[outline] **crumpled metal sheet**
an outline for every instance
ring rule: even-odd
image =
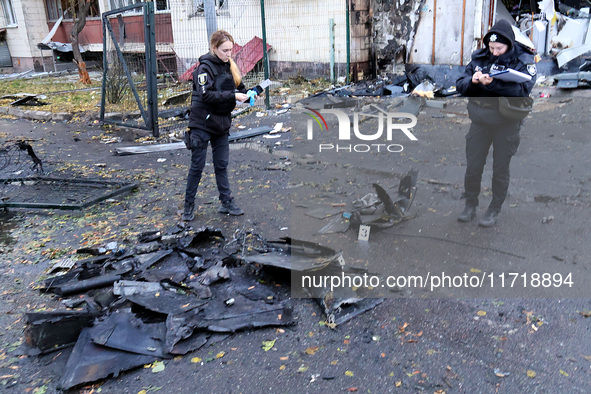
[[[312,242],[297,240],[289,238],[283,238],[279,241],[273,241],[268,243],[276,249],[267,253],[263,253],[244,256],[239,257],[244,261],[250,263],[258,263],[264,265],[300,272],[322,269],[343,254],[339,250],[338,252],[331,248]]]
[[[367,225],[374,229],[383,229],[391,227],[405,220],[412,218],[414,216],[407,214],[415,198],[417,187],[416,187],[418,172],[417,170],[410,170],[401,180],[399,184],[397,197],[392,198],[386,190],[378,184],[374,183],[373,186],[376,191],[377,197],[382,204],[373,212],[369,215],[364,215],[367,211],[367,207],[363,206],[351,213],[350,222],[350,228],[357,231],[361,225]],[[364,199],[369,196],[368,194]]]
[[[93,328],[91,338],[93,343],[111,348],[138,354],[167,358],[172,357],[164,350],[164,340],[166,333],[166,326],[164,322],[147,324],[143,322],[130,313],[124,312],[116,312],[97,322]]]
[[[94,344],[91,339],[93,335],[94,328],[84,328],[82,331],[66,365],[64,374],[58,384],[58,389],[67,390],[78,385],[95,381],[112,375],[116,378],[120,372],[134,368],[154,361],[156,357],[125,352]]]
[[[72,345],[76,342],[83,328],[89,325],[98,314],[78,311],[54,311],[50,312],[32,312],[26,314],[27,326],[24,332],[24,339],[27,346],[36,349],[29,351],[30,355],[47,353],[56,350]]]
[[[181,294],[166,290],[165,290],[154,293],[135,294],[124,297],[129,301],[151,311],[163,314],[180,314],[202,306],[206,303],[194,295],[192,294]]]
[[[169,351],[182,341],[190,337],[195,332],[205,331],[223,333],[228,333],[253,328],[272,326],[285,326],[295,324],[292,307],[289,300],[279,301],[280,295],[275,288],[258,282],[254,276],[246,275],[248,267],[239,267],[230,269],[232,280],[227,282],[217,283],[210,287],[213,294],[212,299],[201,307],[182,313],[168,315],[166,324],[167,328],[166,344]],[[226,301],[232,299],[231,303]]]
[[[340,287],[332,290],[326,289],[313,288],[309,289],[319,305],[323,310],[327,318],[327,322],[331,325],[340,325],[367,311],[371,310],[384,301],[384,298],[368,298],[360,297],[353,289],[345,287]]]
[[[151,282],[157,282],[166,279],[176,282],[183,282],[190,273],[189,267],[187,265],[184,258],[177,252],[172,252],[151,266],[150,269],[143,270],[139,277]]]

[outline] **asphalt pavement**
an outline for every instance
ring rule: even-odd
[[[257,137],[232,145],[230,179],[237,203],[245,210],[245,216],[233,217],[217,214],[217,196],[211,163],[207,165],[193,227],[218,227],[229,235],[236,229],[253,229],[269,240],[289,236],[320,243],[343,251],[345,264],[363,267],[382,278],[417,276],[441,277],[460,278],[455,286],[395,286],[373,289],[386,300],[375,308],[332,330],[325,323],[323,313],[313,299],[293,299],[298,324],[292,328],[243,331],[185,356],[165,361],[165,370],[154,374],[150,368],[139,368],[73,392],[137,393],[144,392],[180,393],[207,392],[215,393],[308,392],[587,393],[591,387],[590,294],[589,282],[591,198],[589,111],[591,95],[588,90],[559,91],[553,88],[537,88],[551,96],[537,99],[533,112],[524,122],[519,150],[512,162],[510,192],[496,227],[480,228],[476,221],[464,224],[455,219],[463,207],[464,138],[469,126],[464,98],[447,98],[445,108],[423,108],[413,131],[417,142],[396,134],[392,143],[403,144],[403,152],[317,152],[318,142],[306,140],[304,123],[287,114],[258,117],[252,114],[236,118],[234,125],[254,126],[281,123],[292,129],[274,138]],[[79,212],[15,209],[3,214],[0,238],[2,243],[0,323],[2,327],[0,361],[0,392],[53,393],[70,351],[64,350],[41,356],[18,356],[26,311],[61,309],[59,297],[40,293],[36,288],[52,262],[84,245],[96,245],[111,241],[132,244],[139,232],[167,228],[178,222],[190,154],[184,150],[125,156],[113,155],[113,147],[138,145],[129,131],[104,130],[92,121],[81,123],[41,123],[3,117],[1,121],[0,143],[26,136],[49,172],[138,181],[138,190]],[[407,220],[381,231],[372,231],[367,242],[359,241],[357,232],[316,234],[330,221],[305,215],[312,209],[346,205],[372,191],[375,182],[395,196],[400,179],[411,169],[418,170],[417,192]],[[490,199],[491,158],[483,174],[483,198],[477,214],[482,216]],[[459,280],[476,276],[484,285],[473,286]],[[123,138],[116,144],[100,143],[115,135]],[[328,130],[336,129],[335,120],[326,115]],[[270,350],[263,349],[262,342],[276,340]],[[375,131],[376,119],[361,125]]]

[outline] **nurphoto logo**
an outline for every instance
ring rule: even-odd
[[[327,151],[364,153],[372,151],[377,152],[383,152],[398,153],[403,151],[404,147],[400,144],[390,143],[399,132],[411,141],[415,141],[419,140],[413,134],[410,129],[417,125],[417,118],[413,114],[397,112],[380,112],[377,114],[361,114],[354,111],[352,123],[349,116],[345,111],[336,109],[323,109],[318,111],[309,108],[305,108],[308,112],[303,112],[311,118],[307,120],[307,140],[314,140],[314,129],[316,124],[320,132],[329,132],[328,125],[323,115],[335,115],[338,121],[338,141],[351,141],[353,136],[360,141],[371,141],[376,142],[384,139],[384,133],[386,143],[361,143],[363,144],[323,143],[319,144],[319,152]],[[378,119],[378,130],[372,133],[361,133],[359,126],[359,119],[360,115],[374,117]],[[403,123],[399,120],[411,120]]]

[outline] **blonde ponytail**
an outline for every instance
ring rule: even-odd
[[[234,39],[230,34],[223,30],[218,30],[211,35],[210,42],[210,47],[213,51],[213,48],[218,48],[222,44],[227,41],[234,43]],[[236,87],[240,85],[242,78],[241,74],[235,62],[230,57],[230,68]]]
[[[240,71],[238,67],[232,58],[230,58],[230,70],[232,74],[236,87],[238,87],[242,81],[242,77]]]

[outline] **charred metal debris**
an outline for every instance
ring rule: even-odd
[[[376,230],[382,230],[393,226],[403,221],[416,217],[409,212],[417,192],[417,184],[418,170],[410,170],[401,180],[398,187],[396,196],[392,198],[384,187],[376,183],[372,185],[375,191],[352,201],[351,207],[347,208],[346,204],[339,206],[327,208],[317,208],[304,213],[308,216],[320,219],[330,218],[329,222],[316,232],[316,234],[323,234],[352,231],[357,233],[362,225],[368,226],[372,232]]]
[[[103,247],[83,248],[76,252],[94,256],[73,262],[72,260],[57,263],[48,271],[60,273],[43,281],[41,290],[61,297],[65,309],[48,312],[33,312],[26,314],[25,349],[29,355],[43,354],[74,345],[58,387],[63,390],[105,378],[136,367],[196,350],[212,342],[218,342],[233,333],[265,327],[295,325],[289,281],[293,275],[308,272],[361,272],[354,268],[341,266],[337,261],[341,253],[319,244],[285,238],[275,241],[268,241],[254,231],[236,230],[231,239],[226,239],[220,230],[205,228],[194,230],[177,225],[165,231],[143,232],[134,246],[122,246],[113,241]],[[327,316],[327,323],[332,328],[378,305],[383,299],[363,299],[351,289],[314,289],[304,296],[316,298]]]
[[[137,183],[96,179],[86,179],[49,176],[44,173],[43,162],[37,155],[29,141],[25,140],[11,142],[0,148],[0,208],[28,208],[74,210],[80,210],[97,203],[137,188]]]

